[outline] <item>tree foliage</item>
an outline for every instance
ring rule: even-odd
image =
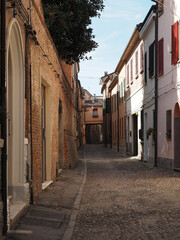
[[[58,51],[60,57],[68,63],[77,62],[86,58],[86,54],[99,46],[94,40],[93,29],[90,27],[91,23],[91,19],[94,17],[100,17],[101,13],[104,8],[103,0],[42,0],[43,4],[45,20],[48,28]]]

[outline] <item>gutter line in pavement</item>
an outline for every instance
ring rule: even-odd
[[[86,183],[87,175],[87,161],[85,153],[85,146],[84,148],[84,176],[79,190],[78,194],[74,203],[74,208],[70,217],[70,221],[69,222],[68,227],[65,232],[62,240],[71,240],[74,230],[76,222],[76,219],[78,215],[80,207],[80,203],[82,198],[84,187]]]

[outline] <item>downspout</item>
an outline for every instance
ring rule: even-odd
[[[2,150],[2,166],[1,164],[2,172],[2,191],[3,211],[3,234],[4,236],[7,232],[7,132],[6,111],[6,2],[5,0],[1,0],[1,122],[1,136],[4,141],[4,146]]]
[[[30,203],[32,204],[34,203],[33,190],[33,138],[32,123],[32,85],[31,70],[31,64],[30,66],[30,126],[31,142],[31,173],[30,188]]]
[[[111,97],[111,89],[109,89],[110,101],[110,135],[111,147],[112,149],[112,109],[111,102],[112,104]]]
[[[119,94],[120,94],[118,90],[117,91],[117,150],[119,153]]]
[[[107,97],[106,100],[105,105],[106,103],[105,109],[105,113],[104,114],[105,120],[104,125],[105,123],[105,127],[104,130],[105,128],[104,135],[105,136],[103,136],[105,140],[105,146],[107,149],[107,141],[108,143],[107,134],[107,126],[108,128],[107,123]]]
[[[30,65],[29,63],[30,67],[30,127],[31,149],[31,172],[30,189],[30,204],[33,204],[34,203],[33,188],[33,162],[34,164],[33,157],[33,139],[32,122],[32,79],[31,74],[32,76],[31,69],[31,60],[30,61]],[[30,16],[30,27],[29,25],[30,29],[28,30],[32,31],[32,25],[31,8],[32,8],[31,5],[31,0],[29,0],[29,4]],[[31,55],[30,58],[31,59]],[[28,46],[29,48],[29,45]]]
[[[155,132],[155,152],[154,167],[157,167],[158,148],[158,1],[154,1],[156,2],[156,11],[155,28],[155,120],[154,124]]]

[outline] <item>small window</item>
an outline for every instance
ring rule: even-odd
[[[172,43],[171,58],[172,65],[177,63],[177,62],[179,59],[179,23],[178,21],[172,25]]]
[[[173,111],[169,110],[167,111],[166,112],[166,137],[167,139],[171,139],[171,135],[172,127],[171,129],[172,122],[171,118],[172,120],[172,112]]]
[[[99,109],[95,108],[93,110],[93,118],[99,117],[98,116],[98,110]]]
[[[164,41],[163,37],[160,41],[159,39],[158,46],[158,73],[159,77],[161,75],[163,75],[164,71]]]
[[[154,49],[155,51],[154,46],[154,41],[149,47],[149,78],[155,77],[154,76],[154,61],[155,63],[154,58]]]

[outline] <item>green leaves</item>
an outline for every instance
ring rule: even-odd
[[[81,60],[86,59],[86,54],[99,46],[94,40],[95,36],[93,35],[93,31],[91,27],[88,26],[91,24],[91,18],[98,16],[99,17],[104,7],[103,0],[50,0],[43,0],[44,14],[46,23],[58,51],[60,57],[68,63],[78,62]]]

